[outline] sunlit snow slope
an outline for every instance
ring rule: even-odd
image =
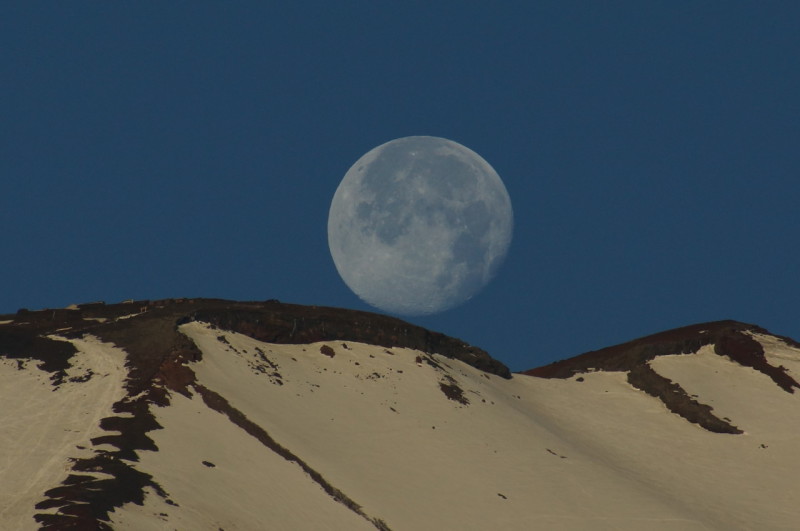
[[[429,349],[407,347],[419,331],[363,314],[347,314],[350,337],[373,338],[382,345],[341,337],[333,317],[313,322],[315,314],[336,310],[307,308],[300,313],[288,305],[191,301],[137,304],[134,311],[85,309],[61,330],[58,342],[76,347],[60,378],[52,357],[30,356],[32,346],[20,347],[25,315],[0,325],[0,389],[5,404],[2,443],[0,516],[15,529],[61,529],[90,524],[102,529],[287,529],[391,529],[396,530],[487,529],[796,529],[800,518],[800,497],[794,481],[800,469],[800,400],[792,383],[800,376],[800,347],[758,328],[731,322],[704,324],[669,336],[610,348],[543,369],[509,377],[475,351],[449,352],[437,338],[424,337]],[[92,318],[92,311],[114,315]]]

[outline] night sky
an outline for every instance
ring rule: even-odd
[[[514,207],[514,236],[507,259],[491,285],[464,305],[438,315],[407,320],[480,346],[517,371],[677,326],[728,318],[758,324],[776,333],[800,339],[800,2],[572,2],[546,2],[230,2],[4,2],[0,12],[0,314],[101,300],[197,297],[280,301],[370,310],[340,280],[327,247],[327,217],[331,198],[348,168],[368,149],[409,134],[450,138],[481,154],[503,178]]]

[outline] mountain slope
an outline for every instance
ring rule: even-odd
[[[360,312],[269,303],[184,300],[101,305],[0,317],[0,392],[5,403],[3,455],[0,501],[3,521],[21,529],[418,529],[794,529],[800,518],[795,483],[800,467],[797,451],[800,423],[795,380],[800,376],[800,346],[756,327],[732,322],[712,323],[673,331],[513,376],[481,350],[393,319]]]

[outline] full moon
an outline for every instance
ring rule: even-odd
[[[350,289],[365,302],[386,312],[403,315],[422,315],[440,312],[462,304],[478,292],[492,279],[507,253],[513,231],[513,214],[509,195],[500,177],[490,165],[475,152],[451,140],[427,136],[411,136],[394,140],[376,147],[365,154],[348,170],[336,191],[331,204],[328,221],[328,238],[331,255],[339,274]]]

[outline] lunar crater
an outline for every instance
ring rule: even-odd
[[[513,221],[511,202],[502,180],[487,162],[468,148],[449,140],[436,137],[417,136],[397,139],[372,149],[351,167],[337,189],[330,208],[328,226],[329,247],[337,270],[348,287],[365,302],[387,312],[405,315],[418,315],[440,312],[465,302],[479,291],[491,280],[505,256],[511,240]]]

